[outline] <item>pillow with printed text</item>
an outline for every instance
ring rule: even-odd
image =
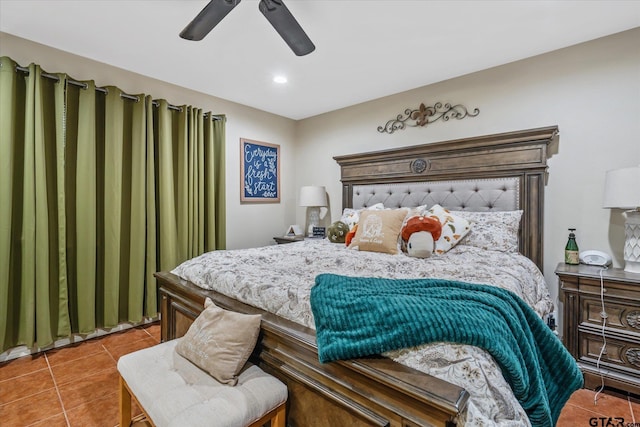
[[[399,237],[401,228],[404,220],[408,213],[408,209],[385,209],[383,210],[366,210],[361,213],[356,233],[349,247],[353,249],[357,248],[361,251],[379,252],[393,254],[399,253]]]

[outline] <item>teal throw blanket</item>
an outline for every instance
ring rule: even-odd
[[[554,426],[564,405],[574,391],[582,387],[583,377],[575,361],[559,340],[533,310],[520,298],[509,291],[494,287],[437,279],[390,279],[351,277],[328,274],[316,276],[316,284],[311,291],[311,306],[315,319],[319,358],[321,362],[362,357],[382,353],[386,351],[439,341],[472,345],[486,350],[493,356],[518,400],[528,415],[533,426]]]

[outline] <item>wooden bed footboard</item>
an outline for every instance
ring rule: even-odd
[[[292,427],[331,426],[383,426],[404,427],[427,426],[454,426],[456,414],[464,409],[468,399],[468,394],[465,389],[399,364],[387,358],[381,357],[357,359],[321,364],[318,359],[315,337],[315,331],[215,292],[202,289],[170,273],[162,272],[156,274],[160,302],[162,341],[170,340],[182,336],[202,310],[205,298],[209,297],[218,305],[226,309],[244,313],[262,314],[261,334],[251,360],[287,384],[289,392],[287,415],[287,425]]]

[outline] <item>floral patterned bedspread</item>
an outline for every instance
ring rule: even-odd
[[[541,317],[554,309],[543,276],[534,263],[520,254],[485,250],[470,246],[459,245],[443,255],[424,259],[412,258],[403,254],[393,255],[347,249],[344,245],[331,243],[327,240],[308,240],[296,243],[238,250],[213,251],[186,261],[171,272],[205,289],[213,290],[311,328],[315,327],[309,301],[311,288],[318,273],[330,273],[355,276],[395,278],[431,277],[497,286],[512,291],[528,303]],[[422,346],[391,351],[384,354],[402,364],[463,387],[469,392],[470,398],[466,410],[459,416],[458,424],[470,426],[517,426],[530,425],[526,414],[516,399],[493,359],[486,351],[472,346],[447,343],[430,343]]]

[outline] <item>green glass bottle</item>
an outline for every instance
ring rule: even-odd
[[[569,238],[565,248],[565,264],[578,265],[579,263],[579,251],[574,232],[577,229],[569,228],[570,233],[569,234]]]

